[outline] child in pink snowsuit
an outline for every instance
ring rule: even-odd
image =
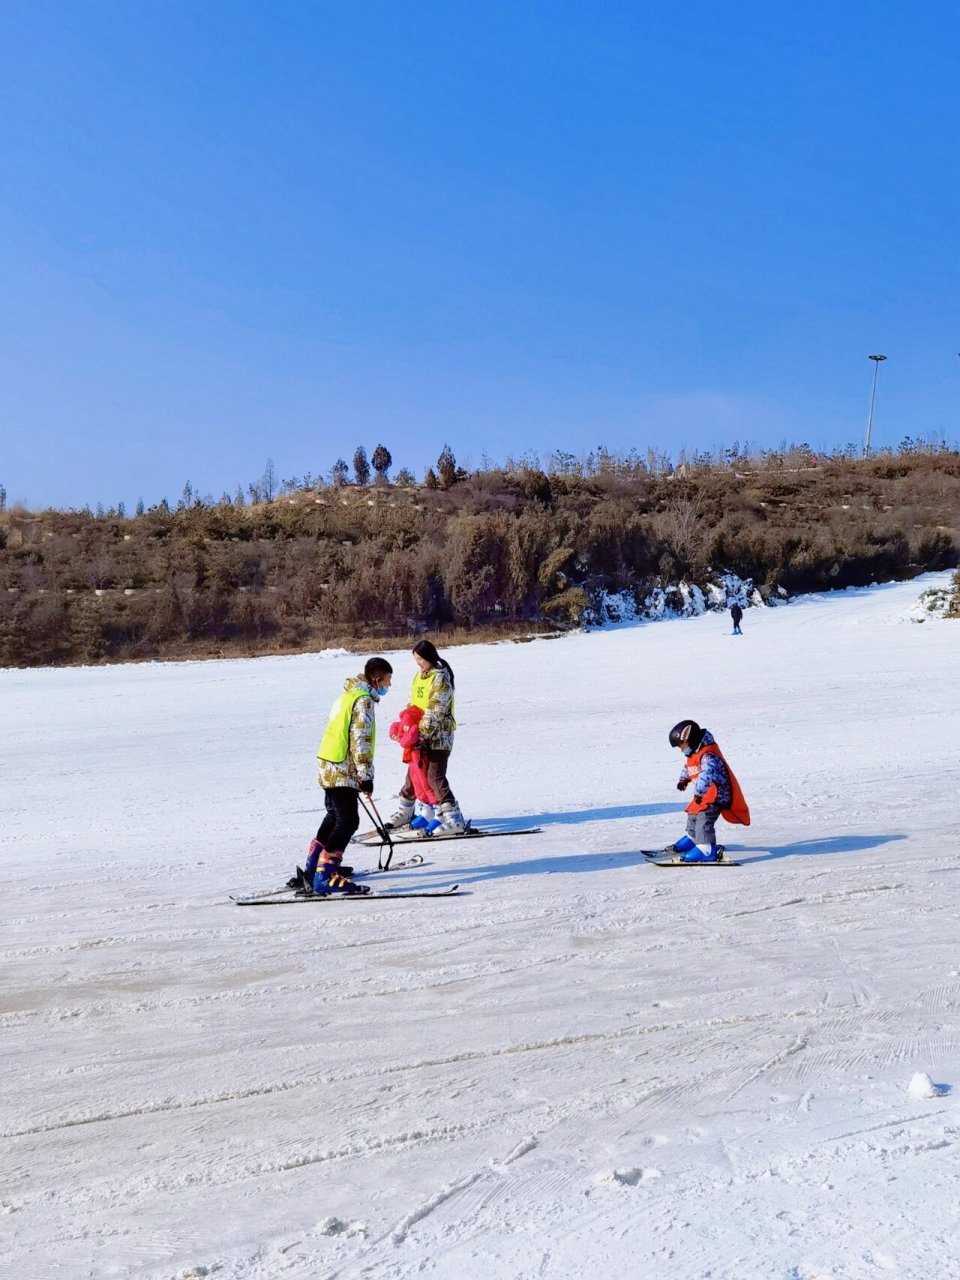
[[[416,747],[419,736],[419,726],[423,713],[422,709],[412,705],[406,707],[400,714],[399,719],[390,726],[389,736],[403,748],[403,761],[409,765],[409,771],[416,798],[420,804],[432,807],[437,804],[437,797],[429,785],[427,778],[426,752]],[[431,824],[423,824],[437,826],[438,822]]]

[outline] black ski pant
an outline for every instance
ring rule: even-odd
[[[317,839],[328,853],[343,853],[359,826],[359,792],[355,787],[344,787],[324,788],[326,814],[317,832]]]

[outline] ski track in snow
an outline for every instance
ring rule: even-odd
[[[960,712],[957,624],[902,621],[926,581],[804,600],[781,610],[753,611],[741,646],[719,644],[725,622],[711,616],[540,643],[453,650],[461,725],[451,773],[469,814],[544,827],[541,835],[434,846],[427,866],[387,874],[384,886],[463,884],[465,896],[439,905],[417,899],[296,913],[240,913],[226,895],[288,875],[319,820],[312,757],[325,708],[358,660],[344,656],[0,674],[7,725],[0,838],[5,894],[0,993],[3,1276],[250,1280],[633,1276],[726,1280],[930,1280],[960,1276],[956,1172],[960,1158],[960,957],[957,953],[958,833],[941,732]],[[752,803],[754,826],[725,831],[739,870],[664,878],[638,852],[665,844],[683,829],[677,758],[664,744],[669,725],[691,713],[715,730]],[[386,740],[378,750],[378,795],[386,801],[401,772]],[[919,1070],[947,1087],[942,1097],[916,1100],[906,1085]],[[362,867],[377,851],[351,850]]]

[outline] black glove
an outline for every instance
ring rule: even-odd
[[[677,786],[677,790],[682,792],[687,788],[690,782],[690,778],[685,778],[678,781]]]
[[[373,779],[364,779],[359,784],[359,792],[369,795],[372,795],[374,788]]]

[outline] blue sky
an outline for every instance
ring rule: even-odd
[[[873,437],[877,446],[933,431],[960,438],[960,176],[957,111],[960,9],[940,3],[758,4],[568,2],[453,3],[275,0],[2,0],[0,22],[0,474],[10,502],[58,506],[177,499],[185,482],[216,497],[260,476],[269,457],[280,477],[327,471],[337,457],[381,443],[419,474],[448,441],[460,461],[595,448],[689,450],[739,442],[809,441],[816,449],[863,440],[874,352],[883,352]]]

